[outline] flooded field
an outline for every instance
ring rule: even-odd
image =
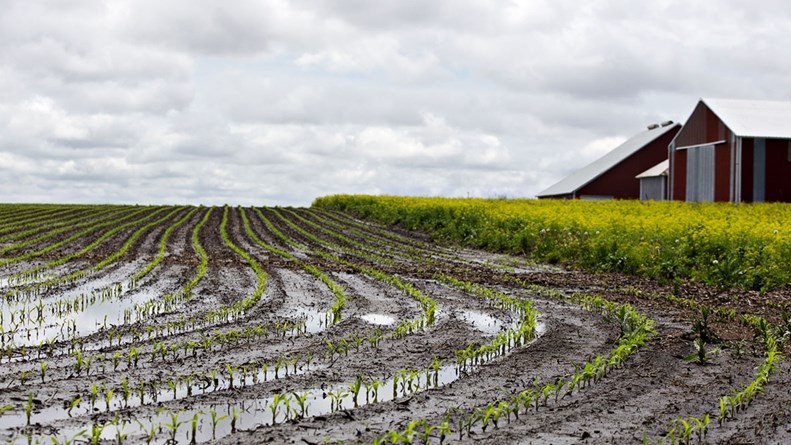
[[[754,336],[763,314],[735,304],[729,313],[713,303],[705,321],[712,335],[706,360],[691,360],[699,328],[706,288],[689,288],[683,299],[657,283],[614,275],[592,275],[532,264],[523,259],[441,246],[415,235],[355,220],[344,214],[313,209],[204,207],[77,206],[40,207],[0,206],[0,442],[9,443],[288,443],[617,443],[670,442],[687,434],[712,443],[785,442],[791,433],[787,364],[768,355],[784,350],[778,324],[765,324],[768,337]],[[766,372],[760,391],[722,413],[718,408],[722,395],[737,394]],[[683,432],[680,419],[692,425]]]

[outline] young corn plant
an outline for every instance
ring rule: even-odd
[[[191,427],[190,429],[191,433],[191,437],[190,444],[195,444],[197,440],[197,427],[200,417],[204,413],[201,411],[197,411],[199,412],[195,412],[190,422]]]
[[[298,418],[304,418],[308,415],[308,411],[307,398],[309,394],[308,392],[292,392],[292,395],[298,406],[299,407]]]
[[[27,402],[24,407],[26,418],[27,426],[31,426],[31,421],[33,406],[34,406],[32,393],[29,393],[28,396]]]
[[[334,391],[333,390],[327,391],[327,395],[331,398],[331,411],[337,411],[342,409],[342,403],[344,398],[349,394],[342,389],[338,389]]]
[[[72,412],[75,407],[79,406],[80,402],[81,404],[82,398],[78,396],[76,397],[70,401],[69,407],[67,411],[67,415],[70,417],[72,416]]]
[[[218,416],[216,410],[213,405],[210,409],[210,417],[212,425],[212,439],[214,440],[216,437],[216,428],[218,423],[223,420],[229,417],[225,415]]]
[[[170,440],[175,443],[176,440],[175,437],[180,426],[187,422],[179,420],[180,414],[181,416],[181,411],[175,413],[171,412],[170,415],[170,422],[163,424],[163,426],[169,430],[171,438]]]
[[[363,384],[363,379],[361,376],[357,376],[354,381],[355,382],[350,383],[348,387],[353,397],[353,401],[354,407],[358,407],[358,402],[357,398]]]
[[[280,404],[284,399],[284,395],[277,393],[273,396],[272,402],[269,404],[269,408],[272,414],[272,421],[273,425],[277,423],[277,416],[279,412],[280,408]]]
[[[47,367],[48,369],[48,365],[47,363],[42,361],[39,365],[40,365],[40,372],[41,382],[44,383]]]

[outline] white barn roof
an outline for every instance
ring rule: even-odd
[[[669,159],[665,160],[645,171],[636,176],[637,179],[644,178],[652,177],[667,176],[669,172]]]
[[[677,131],[681,124],[677,123],[640,132],[600,158],[539,193],[537,197],[547,197],[572,194],[623,161],[643,147],[670,131]]]
[[[744,137],[791,139],[791,102],[703,98],[701,100],[737,136]]]

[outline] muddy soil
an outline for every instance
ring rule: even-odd
[[[88,441],[95,430],[101,443],[332,443],[372,443],[392,431],[404,431],[416,419],[435,426],[450,418],[451,432],[443,443],[659,443],[678,418],[712,416],[704,443],[788,443],[791,439],[791,369],[784,362],[750,406],[718,424],[719,398],[752,382],[765,353],[752,330],[732,320],[713,317],[709,324],[721,340],[708,345],[710,362],[704,365],[684,359],[694,351],[693,320],[700,314],[663,296],[673,293],[706,305],[762,316],[777,324],[791,296],[788,288],[762,295],[712,289],[689,283],[676,287],[643,279],[613,274],[591,274],[532,264],[525,259],[436,245],[424,236],[349,219],[346,215],[303,209],[228,209],[227,241],[220,232],[224,209],[216,207],[197,236],[208,257],[208,269],[190,295],[156,307],[196,277],[199,255],[191,244],[192,234],[207,210],[201,208],[170,236],[165,259],[136,287],[126,287],[109,301],[138,310],[141,316],[98,327],[89,335],[64,336],[50,346],[4,342],[0,375],[0,441],[15,443],[61,443],[74,439]],[[619,331],[615,322],[558,297],[537,293],[530,284],[564,292],[587,292],[632,305],[654,322],[656,334],[624,364],[583,389],[547,399],[546,404],[484,428],[478,424],[460,437],[455,420],[535,385],[566,379],[585,363],[618,347]],[[519,299],[529,299],[540,313],[538,337],[480,365],[463,370],[455,369],[457,351],[490,342],[518,322],[519,314],[439,281],[437,273],[477,283]],[[45,290],[46,302],[58,302],[75,289],[109,276],[122,283],[155,257],[165,228],[186,214],[187,208],[142,236],[116,264],[75,282]],[[131,228],[111,238],[86,257],[48,273],[59,275],[97,262],[121,247],[135,229]],[[436,302],[436,320],[403,336],[398,324],[422,320],[424,306],[404,290],[406,284]],[[229,242],[252,256],[265,270],[266,287],[262,296],[244,311],[237,308],[253,294],[259,278],[249,263],[229,246]],[[436,363],[443,371],[438,383],[394,384],[391,379],[407,370],[424,374]],[[385,383],[378,393],[365,390],[355,400],[348,386],[357,381]],[[36,330],[36,323],[12,324],[3,318],[4,340],[12,330]],[[91,243],[83,239],[50,254],[53,259]],[[298,415],[296,394],[308,394],[307,410]],[[8,313],[35,307],[2,302]],[[331,309],[338,301],[338,288],[343,297],[343,309],[334,314]],[[440,443],[439,429],[427,436],[428,443]],[[242,211],[257,239],[245,232]],[[70,318],[49,314],[51,325]],[[143,293],[153,298],[144,309],[141,302]],[[285,395],[289,406],[272,401]],[[6,296],[15,289],[6,286],[0,290]],[[0,271],[4,278],[18,268]],[[80,310],[91,313],[92,302]]]

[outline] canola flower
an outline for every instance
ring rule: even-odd
[[[361,218],[427,232],[439,241],[460,243],[464,246],[514,254],[524,254],[536,261],[567,265],[598,272],[620,272],[672,282],[691,280],[725,288],[738,287],[765,291],[791,282],[791,228],[791,205],[778,203],[747,204],[619,201],[594,202],[590,201],[475,199],[345,195],[335,195],[316,199],[312,207],[346,212]]]

